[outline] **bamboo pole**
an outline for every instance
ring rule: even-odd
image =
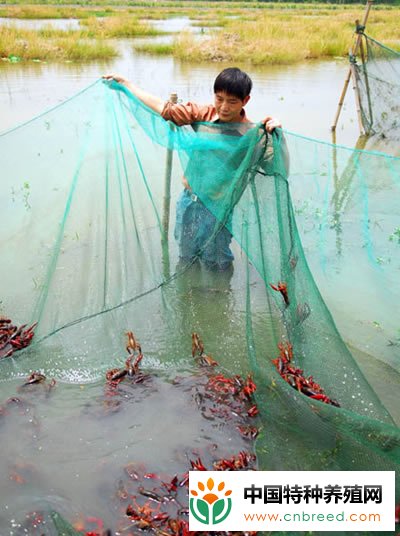
[[[353,82],[353,88],[355,97],[356,107],[357,116],[359,125],[360,135],[363,136],[365,135],[365,130],[363,125],[361,109],[361,101],[359,89],[357,79],[357,75],[354,62],[350,64],[351,75]]]
[[[335,131],[342,108],[345,97],[352,74],[352,66],[350,65],[345,81],[339,101],[333,124],[331,128],[332,131]],[[359,26],[356,21],[356,25],[357,37],[355,43],[351,50],[351,54],[354,58],[357,54],[360,46],[362,35],[359,31]],[[367,0],[365,11],[362,24],[363,29],[365,29],[368,18],[370,10],[372,6],[374,0]],[[354,79],[353,81],[353,89],[354,87]]]
[[[167,243],[168,241],[169,226],[170,216],[171,187],[172,161],[173,163],[173,151],[168,148],[166,158],[166,164],[164,182],[163,212],[163,221],[164,239]],[[169,101],[176,104],[178,99],[177,93],[171,93]]]
[[[364,81],[365,81],[367,96],[369,115],[369,121],[370,127],[372,126],[373,122],[373,111],[372,107],[370,91],[368,75],[365,65],[366,65],[366,60],[367,60],[364,49],[363,41],[361,39],[360,48],[360,53],[363,66]]]
[[[171,182],[173,158],[173,150],[167,147],[166,159],[166,163],[164,181],[163,213],[162,218],[162,236],[161,241],[162,257],[163,275],[165,280],[169,279],[170,275],[169,247],[168,244],[169,233],[170,213],[171,191]],[[171,93],[169,101],[173,103],[177,103],[178,98],[176,93]]]
[[[338,106],[334,120],[331,130],[334,132],[336,131],[336,128],[343,104],[348,87],[350,81],[351,75],[351,70],[349,67],[348,71],[339,101]]]

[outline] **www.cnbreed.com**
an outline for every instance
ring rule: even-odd
[[[269,522],[283,521],[292,522],[307,522],[312,521],[327,522],[337,521],[342,522],[346,521],[355,522],[361,521],[362,522],[381,522],[381,517],[379,513],[354,513],[346,514],[342,512],[335,514],[330,513],[326,514],[320,513],[312,513],[302,512],[300,513],[287,513],[283,514],[273,513],[243,513],[245,521],[250,522],[256,521]]]

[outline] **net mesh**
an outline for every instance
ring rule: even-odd
[[[378,375],[394,379],[399,372],[396,308],[400,297],[399,277],[400,255],[398,190],[400,175],[400,159],[377,153],[351,150],[280,132],[267,136],[261,125],[235,126],[211,123],[179,128],[160,118],[121,86],[110,87],[99,81],[67,102],[0,137],[3,191],[0,214],[2,223],[0,279],[2,312],[20,324],[38,322],[33,343],[23,351],[1,361],[1,378],[9,381],[38,369],[63,381],[74,383],[93,382],[114,366],[121,365],[121,337],[133,327],[155,368],[179,367],[188,335],[196,327],[207,336],[221,363],[233,372],[251,369],[257,385],[257,399],[264,428],[256,444],[260,470],[395,470],[399,476],[400,442],[395,404],[387,408],[373,386]],[[177,213],[167,200],[177,198],[183,173],[196,196],[215,218],[205,249],[225,226],[234,237],[235,275],[231,282],[225,273],[210,273],[194,261],[179,258],[179,250],[171,235]],[[310,398],[284,381],[272,361],[279,356],[278,344],[293,348],[294,364],[309,374],[340,407]],[[345,344],[314,280],[325,286],[326,299],[344,315],[343,328],[354,346],[363,348],[366,336],[373,370],[356,361]],[[356,332],[345,328],[350,317],[360,319]],[[164,191],[171,174],[171,193]],[[283,283],[288,293],[278,291]]]
[[[361,62],[355,64],[355,68],[360,97],[361,115],[364,129],[368,134],[377,133],[386,138],[399,138],[400,124],[399,116],[400,106],[399,98],[400,92],[400,54],[363,33],[363,39],[361,47]]]

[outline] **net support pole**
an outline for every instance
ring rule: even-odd
[[[373,109],[372,107],[370,91],[368,75],[367,70],[365,67],[366,63],[366,57],[364,49],[363,41],[361,40],[360,46],[360,50],[361,58],[364,69],[363,68],[364,80],[366,88],[367,97],[368,105],[370,130],[373,123]]]
[[[354,63],[351,63],[350,67],[351,75],[353,83],[353,88],[355,97],[356,107],[357,116],[358,120],[360,135],[365,137],[365,131],[362,120],[361,106],[361,102],[360,93],[357,80],[357,76]]]
[[[173,150],[168,146],[166,156],[166,163],[164,181],[163,211],[162,218],[162,236],[161,243],[162,255],[163,275],[165,280],[169,279],[170,275],[169,247],[168,244],[169,233],[170,213],[171,191],[171,182],[173,159]],[[178,99],[177,93],[171,93],[169,101],[176,104]]]
[[[339,101],[338,106],[334,120],[333,124],[331,128],[332,131],[335,132],[338,121],[342,108],[345,97],[347,91],[351,76],[351,70],[349,67],[348,71],[344,84],[341,95]]]
[[[339,118],[342,108],[345,97],[352,74],[352,66],[350,65],[344,84],[338,105],[333,124],[331,128],[332,131],[335,131]],[[367,0],[367,2],[363,19],[362,26],[365,28],[372,5],[374,0]],[[361,33],[358,33],[355,43],[351,51],[352,56],[356,56],[361,43],[362,35]],[[357,21],[356,23],[358,28]]]
[[[171,187],[172,164],[173,162],[173,153],[172,149],[168,148],[166,156],[166,163],[164,183],[163,211],[163,221],[164,239],[167,243],[168,241],[169,224],[170,216]],[[176,104],[178,99],[177,93],[171,93],[169,101]]]

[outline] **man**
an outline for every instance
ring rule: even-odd
[[[226,68],[218,75],[214,83],[214,104],[202,106],[191,102],[184,104],[175,104],[150,94],[118,75],[104,75],[105,80],[115,81],[124,86],[148,107],[160,115],[166,120],[171,121],[179,126],[191,125],[195,128],[197,122],[210,122],[235,125],[249,123],[244,108],[249,101],[252,87],[252,81],[246,73],[237,68]],[[232,236],[225,226],[215,232],[217,221],[214,217],[192,191],[185,177],[183,177],[184,190],[177,202],[175,236],[178,242],[180,259],[187,263],[199,258],[208,269],[222,271],[229,269],[232,265],[233,257],[230,246]],[[267,132],[271,132],[276,128],[282,127],[280,121],[268,115],[262,121]],[[242,135],[239,127],[234,135]]]

